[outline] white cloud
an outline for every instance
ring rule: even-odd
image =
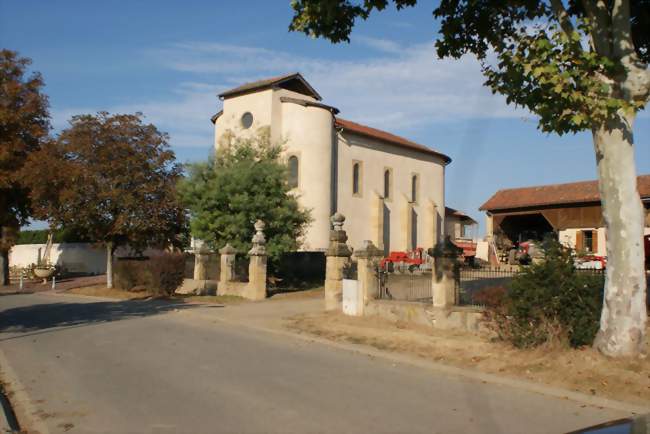
[[[353,60],[333,60],[322,57],[297,55],[285,51],[256,47],[207,42],[189,42],[176,44],[147,53],[161,67],[177,71],[186,76],[186,81],[181,83],[165,98],[106,108],[110,112],[142,112],[163,131],[169,132],[173,146],[212,146],[212,130],[209,118],[221,107],[216,95],[224,90],[252,80],[298,71],[320,92],[325,102],[340,108],[342,117],[389,130],[405,130],[424,126],[434,122],[478,118],[517,117],[524,113],[507,106],[503,97],[492,94],[483,84],[479,61],[467,56],[457,60],[437,60],[432,43],[404,46],[389,40],[358,36],[352,41],[366,49],[353,52],[364,54]],[[70,114],[97,111],[64,109],[53,112],[55,127],[63,126]],[[209,76],[209,84],[202,80]]]
[[[356,60],[331,60],[323,58],[294,55],[289,52],[252,47],[199,42],[178,44],[158,52],[160,62],[166,67],[189,73],[221,75],[224,84],[235,86],[245,82],[299,70],[323,96],[326,102],[342,109],[341,115],[363,122],[373,122],[388,128],[404,128],[420,126],[433,121],[474,118],[513,117],[522,115],[506,105],[503,97],[496,95],[482,85],[484,80],[477,59],[467,56],[457,60],[436,58],[432,43],[403,47],[393,41],[366,37],[356,37],[353,42],[370,49],[369,54]]]

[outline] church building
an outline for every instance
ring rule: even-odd
[[[225,134],[245,135],[252,134],[264,127],[270,129],[271,141],[284,143],[284,155],[289,171],[289,181],[302,206],[311,211],[312,220],[300,248],[305,251],[325,251],[329,244],[330,218],[337,211],[346,216],[344,227],[349,237],[348,244],[354,248],[361,247],[364,240],[370,240],[385,251],[404,251],[419,247],[428,248],[436,244],[443,234],[445,213],[445,167],[452,161],[449,157],[428,147],[384,131],[359,124],[339,116],[339,110],[322,102],[321,95],[298,73],[248,83],[219,94],[224,109],[212,117],[215,131],[215,150],[219,147]]]

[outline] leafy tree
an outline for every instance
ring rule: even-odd
[[[507,101],[526,108],[538,116],[540,130],[560,134],[591,130],[596,156],[604,221],[608,230],[607,252],[608,256],[607,281],[599,332],[594,344],[600,351],[611,356],[638,355],[642,349],[647,319],[645,300],[646,281],[643,266],[644,256],[642,242],[644,213],[637,189],[634,155],[633,126],[637,112],[645,107],[650,94],[650,72],[647,67],[650,56],[650,2],[646,0],[550,0],[546,1],[442,0],[432,14],[440,21],[440,36],[436,42],[437,56],[457,58],[469,53],[475,55],[482,63],[487,87],[506,96]],[[325,37],[334,42],[347,41],[357,18],[366,19],[372,12],[386,8],[390,2],[386,0],[292,0],[295,16],[289,28],[316,37]],[[416,4],[417,0],[392,0],[398,9]]]
[[[8,253],[14,238],[10,233],[16,232],[21,225],[25,223],[30,214],[30,209],[27,190],[19,176],[29,154],[37,150],[48,136],[50,127],[47,96],[42,93],[43,80],[39,72],[26,76],[26,70],[31,62],[28,58],[21,57],[14,51],[4,49],[0,51],[0,286],[9,284],[8,263]]]
[[[308,211],[300,209],[297,198],[291,194],[287,181],[286,167],[280,160],[282,146],[273,144],[267,131],[263,130],[251,138],[236,137],[226,133],[215,158],[207,162],[189,166],[189,176],[180,182],[179,191],[191,214],[191,231],[194,236],[204,241],[215,250],[229,243],[240,253],[246,253],[251,246],[251,239],[254,233],[253,224],[259,218],[266,223],[267,252],[271,260],[277,260],[283,252],[295,251],[310,219]]]
[[[32,154],[29,159],[31,168],[24,176],[30,188],[35,217],[49,220],[51,227],[65,227],[87,238],[104,244],[107,251],[107,287],[113,287],[112,260],[114,251],[118,246],[127,244],[138,251],[148,246],[166,246],[174,243],[185,227],[185,213],[177,200],[175,186],[180,176],[181,170],[167,142],[167,135],[158,131],[154,125],[144,124],[140,113],[111,115],[101,111],[97,115],[81,115],[73,116],[67,129],[61,132],[57,140],[44,145],[39,152]]]

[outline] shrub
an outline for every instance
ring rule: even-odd
[[[543,247],[546,257],[541,263],[532,265],[517,275],[513,280],[508,291],[502,291],[502,298],[492,296],[487,314],[489,324],[501,339],[511,342],[514,346],[522,348],[532,347],[557,340],[566,340],[571,347],[591,345],[599,328],[599,319],[603,300],[604,276],[577,271],[574,266],[572,252],[554,240],[545,240]],[[482,296],[489,298],[489,293]]]
[[[146,289],[158,295],[171,295],[182,283],[184,277],[185,263],[185,257],[181,254],[173,254],[165,253],[165,254],[148,258],[129,258],[119,259],[114,267],[114,282],[116,287],[128,291],[144,290]]]

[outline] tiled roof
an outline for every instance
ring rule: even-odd
[[[221,98],[229,97],[250,92],[283,84],[294,80],[298,81],[300,85],[304,87],[306,94],[315,98],[320,101],[321,97],[302,76],[301,73],[295,73],[269,78],[247,83],[223,92],[218,96]]]
[[[457,217],[460,219],[466,220],[470,220],[474,223],[477,223],[473,218],[466,214],[450,207],[445,207],[445,215],[448,216],[452,216]]]
[[[348,131],[364,136],[373,138],[387,142],[391,144],[436,156],[442,158],[447,165],[451,162],[451,158],[426,146],[416,143],[402,137],[377,129],[373,128],[340,118],[336,116],[335,123],[336,126]]]
[[[585,181],[572,183],[559,184],[499,190],[478,209],[488,211],[523,208],[539,206],[562,205],[600,202],[600,197],[597,181]],[[650,174],[637,177],[638,188],[641,198],[650,198]]]

